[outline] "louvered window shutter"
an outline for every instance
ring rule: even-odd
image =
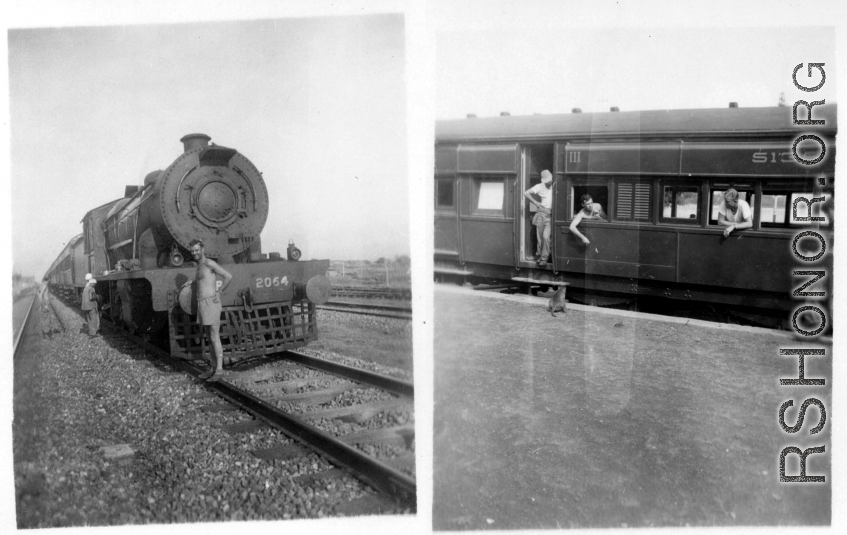
[[[650,183],[643,183],[619,182],[616,186],[617,190],[616,215],[615,219],[619,220],[642,221],[651,221],[651,196],[652,188]]]
[[[616,218],[619,219],[632,220],[632,215],[633,189],[633,184],[629,183],[618,183],[617,188]]]
[[[650,205],[651,207],[650,197],[651,189],[650,184],[635,184],[635,192],[633,212],[633,218],[636,220],[648,221],[651,219],[650,214]]]

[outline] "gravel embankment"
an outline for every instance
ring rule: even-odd
[[[19,528],[86,525],[212,521],[216,520],[309,518],[335,515],[338,505],[371,492],[350,476],[298,482],[297,476],[325,471],[331,467],[314,455],[299,459],[267,461],[256,458],[251,451],[291,443],[285,437],[269,428],[230,436],[220,427],[252,418],[241,411],[203,412],[202,407],[222,402],[208,395],[205,386],[172,369],[151,365],[142,350],[116,336],[89,339],[82,331],[83,321],[75,311],[54,300],[56,312],[66,331],[44,342],[34,337],[16,372],[14,438],[16,496]],[[122,460],[106,460],[102,447],[127,443],[135,454]]]
[[[302,350],[308,354],[349,365],[362,367],[375,372],[409,381],[413,381],[413,326],[411,320],[353,314],[337,311],[317,310],[319,329],[318,339]]]

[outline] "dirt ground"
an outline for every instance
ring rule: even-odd
[[[331,351],[349,357],[370,361],[383,366],[398,368],[411,373],[413,369],[413,351],[412,324],[410,320],[352,314],[339,311],[317,310],[319,330],[318,340],[308,345],[311,349]]]
[[[806,378],[827,378],[826,387],[780,387],[779,378],[798,377],[798,358],[779,356],[779,347],[812,347],[775,335],[670,323],[578,308],[554,318],[544,310],[545,299],[525,297],[519,302],[436,286],[434,320],[434,484],[433,525],[436,530],[648,526],[817,525],[830,523],[830,424],[815,436],[808,432],[819,420],[817,408],[810,408],[800,433],[789,434],[781,430],[777,415],[784,400],[795,400],[785,419],[790,424],[796,422],[799,404],[813,396],[831,408],[831,346],[825,344],[827,356],[806,358]],[[827,453],[807,458],[807,475],[826,475],[826,484],[779,483],[779,451],[790,445],[806,448],[825,444]],[[799,473],[796,456],[787,457],[787,475]]]

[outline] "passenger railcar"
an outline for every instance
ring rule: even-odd
[[[82,262],[83,258],[81,252],[83,245],[82,235],[76,235],[68,242],[51,265],[45,276],[54,293],[64,298],[78,302],[85,283],[85,270]]]
[[[792,275],[792,270],[807,267],[792,254],[791,243],[799,230],[814,230],[831,239],[836,123],[836,105],[815,106],[812,118],[826,120],[822,126],[794,126],[791,107],[749,108],[593,113],[496,117],[441,121],[436,124],[435,163],[435,213],[434,260],[436,277],[474,283],[504,281],[542,286],[546,283],[567,282],[573,288],[590,295],[654,296],[762,309],[789,310],[795,305],[789,293],[802,282]],[[546,266],[535,264],[536,236],[531,222],[534,209],[522,193],[540,180],[540,172],[546,169],[554,173],[551,260]],[[724,237],[716,217],[725,190],[734,187],[753,209],[753,227]],[[826,142],[825,157],[816,165],[800,165],[792,154],[793,141],[802,134],[814,134]],[[586,247],[568,230],[585,192],[605,208],[605,220],[583,220],[579,227],[592,243]],[[826,196],[828,202],[813,204],[813,216],[825,216],[826,222],[798,222],[792,212],[795,199]],[[809,161],[821,154],[818,143],[803,140],[796,150]],[[799,202],[797,216],[809,215],[806,203]],[[831,268],[831,253],[820,262]],[[801,239],[800,247],[815,248]]]
[[[95,275],[104,317],[132,332],[167,344],[175,357],[199,358],[206,348],[202,333],[195,321],[196,299],[192,282],[196,269],[188,247],[192,239],[203,239],[206,253],[234,276],[222,297],[221,337],[225,362],[231,363],[245,358],[302,346],[318,337],[315,306],[329,299],[330,285],[325,276],[329,260],[299,261],[300,253],[292,244],[285,259],[278,253],[262,254],[260,235],[268,216],[269,200],[263,177],[250,161],[236,150],[208,143],[211,138],[203,134],[191,134],[182,138],[184,152],[168,168],[148,173],[142,186],[126,186],[124,197],[88,211],[83,218],[83,234],[70,241],[48,271],[49,282],[57,293],[79,300],[86,272]]]

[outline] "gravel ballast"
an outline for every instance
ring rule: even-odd
[[[82,332],[84,322],[78,312],[54,300],[54,308],[66,332],[44,341],[32,336],[15,373],[14,442],[17,519],[18,528],[235,520],[269,520],[337,516],[339,507],[373,492],[351,476],[297,479],[301,476],[319,473],[333,468],[314,454],[288,460],[261,460],[252,451],[293,443],[283,435],[267,427],[231,436],[221,427],[253,419],[246,412],[213,409],[226,404],[188,376],[166,366],[153,365],[144,351],[115,334],[91,339]],[[369,428],[375,424],[366,422],[352,428]],[[414,415],[398,415],[400,419],[412,419]]]

